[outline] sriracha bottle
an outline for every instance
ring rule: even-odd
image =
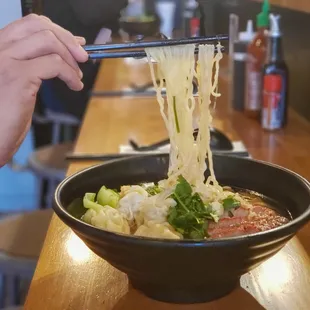
[[[269,5],[268,0],[265,0],[263,4],[262,11],[261,13],[257,15],[257,33],[253,40],[249,45],[247,50],[246,71],[245,101],[245,114],[250,117],[259,119],[260,114],[262,105],[262,84],[263,76],[262,72],[265,62],[267,42],[267,30],[269,26]]]

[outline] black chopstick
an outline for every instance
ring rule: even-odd
[[[143,155],[144,154],[130,153],[116,153],[114,154],[67,154],[66,156],[66,160],[73,161],[96,161],[111,160],[115,159],[132,157],[139,156]]]
[[[95,52],[89,53],[89,59],[98,59],[125,58],[141,58],[146,57],[146,52],[142,50],[140,51],[136,51],[118,52]]]
[[[141,50],[136,50],[138,51],[133,51],[113,52],[90,52],[89,55],[89,59],[105,59],[124,58],[143,58],[147,56],[145,51]],[[199,49],[197,47],[195,50],[195,54],[198,54]],[[221,51],[224,52],[225,50],[224,46],[223,48],[222,46]]]
[[[228,40],[229,36],[225,34],[220,34],[220,35],[200,37],[191,38],[169,39],[154,41],[144,41],[132,42],[116,44],[103,44],[87,45],[83,48],[88,52],[114,50],[128,49],[139,48],[141,49],[153,47],[168,46],[180,45],[189,44],[195,44],[204,43],[212,41],[219,41]]]
[[[119,159],[123,158],[127,158],[145,155],[167,154],[168,156],[169,152],[165,153],[161,151],[157,152],[153,151],[148,153],[144,152],[136,153],[126,153],[104,154],[67,154],[66,156],[66,160],[71,161],[77,161],[81,162],[86,161],[105,161]],[[245,157],[249,157],[249,153],[245,151],[239,151],[241,152],[233,151],[213,151],[213,154],[216,154],[232,156]]]

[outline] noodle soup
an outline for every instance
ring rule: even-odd
[[[257,194],[244,191],[234,191],[230,188],[224,186],[221,192],[211,191],[208,186],[198,188],[192,187],[181,175],[176,186],[168,190],[164,188],[159,184],[149,183],[124,186],[118,191],[102,187],[97,194],[89,193],[84,196],[82,204],[73,205],[67,209],[71,214],[93,226],[115,232],[153,238],[180,239],[214,239],[232,237],[256,233],[279,227],[289,221],[289,214],[281,215],[268,203]],[[78,208],[80,213],[76,213]]]
[[[210,128],[212,124],[212,116],[210,107],[214,99],[220,95],[217,91],[219,71],[219,63],[222,57],[220,44],[216,45],[200,45],[197,63],[195,58],[196,46],[191,45],[164,47],[146,49],[153,81],[161,114],[169,134],[170,146],[168,177],[156,184],[145,184],[126,186],[122,186],[118,192],[103,186],[98,193],[86,193],[83,199],[83,206],[79,208],[79,219],[96,227],[115,232],[147,237],[174,239],[213,239],[250,234],[275,228],[289,222],[288,218],[280,215],[255,197],[250,199],[245,193],[239,193],[221,186],[218,182],[214,172],[212,154],[210,146]],[[196,139],[193,134],[194,110],[197,114],[198,132]],[[198,101],[193,98],[193,82],[196,78],[198,85]],[[210,175],[205,181],[205,172],[208,167]],[[157,75],[151,58],[157,62]],[[162,89],[166,87],[166,97],[162,97]],[[159,83],[155,77],[159,77]]]

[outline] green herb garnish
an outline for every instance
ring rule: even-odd
[[[230,196],[226,198],[222,201],[223,205],[225,211],[229,211],[233,209],[235,209],[239,207],[240,207],[241,203],[232,196]]]
[[[152,196],[159,194],[162,191],[160,187],[156,185],[152,186],[150,186],[144,189],[148,192],[148,193],[151,197]]]
[[[176,107],[176,96],[173,96],[173,108],[175,119],[176,126],[177,132],[178,133],[180,133],[180,129],[178,117]]]
[[[210,214],[210,209],[205,206],[198,193],[193,193],[191,185],[186,181],[184,177],[180,176],[174,192],[171,197],[177,202],[177,205],[169,210],[168,217],[168,222],[173,226],[175,230],[182,234],[185,238],[194,239],[202,239],[209,235],[207,233],[208,225],[208,220],[214,220]]]

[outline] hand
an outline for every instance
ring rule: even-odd
[[[37,94],[43,80],[57,77],[64,81],[71,90],[80,91],[84,87],[81,81],[82,73],[78,66],[78,62],[86,62],[88,58],[87,54],[81,46],[85,43],[85,39],[79,37],[75,37],[69,32],[57,25],[51,22],[48,18],[32,14],[15,22],[0,30],[0,143],[0,167],[4,165],[11,157],[20,145],[30,127],[33,112]]]

